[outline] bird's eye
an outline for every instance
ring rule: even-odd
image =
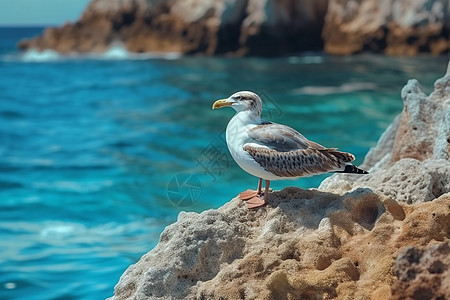
[[[236,99],[238,101],[240,101],[244,98],[241,96],[237,96]]]

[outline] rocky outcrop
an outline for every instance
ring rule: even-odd
[[[335,193],[293,188],[287,188],[271,195],[270,204],[266,209],[249,211],[240,200],[234,199],[219,209],[206,211],[200,214],[183,212],[176,223],[166,228],[157,246],[123,274],[115,289],[114,299],[232,299],[329,299],[337,298],[358,299],[372,296],[386,299],[390,293],[390,285],[396,281],[391,267],[398,250],[412,244],[428,245],[431,241],[449,239],[450,196],[446,195],[425,205],[413,207],[397,203],[390,198],[376,194],[368,188],[358,188],[340,195]]]
[[[188,0],[92,0],[80,20],[73,24],[67,24],[59,28],[49,28],[40,36],[33,39],[23,41],[18,45],[22,49],[34,48],[39,50],[50,49],[63,53],[80,52],[103,52],[113,45],[120,45],[132,52],[177,52],[186,54],[201,53],[209,55],[222,54],[245,55],[275,55],[293,53],[308,50],[323,50],[332,54],[349,54],[364,51],[381,52],[389,54],[416,54],[420,52],[428,52],[438,54],[450,51],[450,6],[448,0],[420,0],[416,1],[398,0],[286,0],[282,1],[268,0],[210,0],[206,1]]]
[[[22,49],[36,48],[40,50],[49,48],[63,53],[78,52],[102,52],[115,43],[122,45],[131,52],[165,52],[217,54],[233,53],[237,55],[246,54],[271,55],[308,50],[320,50],[323,44],[320,36],[328,0],[302,1],[290,0],[286,1],[234,0],[211,0],[207,1],[183,0],[93,0],[85,11],[81,19],[74,24],[67,24],[60,28],[51,28],[46,30],[43,35],[34,39],[22,41],[18,46]]]
[[[450,64],[446,76],[435,82],[434,92],[427,96],[422,90],[417,80],[410,80],[402,90],[401,94],[404,105],[403,111],[393,122],[381,137],[376,147],[370,150],[361,168],[371,169],[371,175],[356,178],[346,175],[336,175],[326,179],[321,185],[320,189],[339,189],[344,182],[351,187],[364,185],[372,188],[395,199],[409,204],[433,200],[443,194],[450,192],[450,184],[447,179],[450,175],[450,164],[449,160],[450,146]]]
[[[450,69],[444,78],[436,81],[434,92],[428,97],[420,90],[416,81],[410,81],[402,91],[405,108],[383,135],[376,147],[371,150],[364,164],[372,173],[364,177],[356,175],[334,175],[323,182],[319,189],[304,190],[297,188],[288,188],[271,193],[267,207],[249,211],[237,197],[217,210],[209,210],[202,213],[180,213],[178,221],[165,229],[157,246],[129,268],[122,276],[111,299],[368,299],[396,299],[401,295],[412,295],[410,299],[426,299],[415,297],[422,294],[423,280],[440,288],[426,290],[429,299],[441,299],[448,280],[448,258],[444,258],[450,237],[450,191],[447,181],[448,176],[449,130]],[[424,251],[410,247],[429,248]]]
[[[349,54],[366,51],[398,55],[414,55],[420,52],[426,52],[437,54],[450,51],[450,2],[446,0],[419,0],[415,1],[401,0],[330,0],[323,33],[325,44],[325,51],[332,54]]]

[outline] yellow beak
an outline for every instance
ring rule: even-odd
[[[232,103],[230,102],[226,102],[227,99],[223,99],[215,101],[212,107],[212,109],[216,109],[224,107],[232,106]]]

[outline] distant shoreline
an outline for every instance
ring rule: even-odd
[[[93,0],[89,4],[78,21],[57,25],[51,25],[39,36],[23,40],[18,43],[19,50],[34,49],[38,51],[51,50],[64,54],[71,53],[102,53],[107,51],[113,46],[119,45],[131,53],[174,52],[185,55],[228,56],[251,56],[274,57],[310,51],[322,51],[331,55],[348,55],[365,52],[395,55],[415,56],[421,53],[430,53],[435,56],[450,52],[450,39],[448,35],[450,31],[450,15],[447,1],[437,0],[430,6],[418,1],[406,6],[399,6],[396,1],[391,0],[381,6],[377,1],[367,0],[347,5],[345,1],[328,0],[285,2],[261,2],[257,5],[236,0],[203,2],[178,0],[158,3],[143,1],[121,0]]]

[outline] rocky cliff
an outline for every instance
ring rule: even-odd
[[[450,235],[450,163],[448,159],[450,147],[450,63],[447,75],[435,82],[434,91],[428,96],[424,94],[416,80],[410,80],[402,91],[404,109],[382,136],[377,145],[367,155],[363,166],[372,172],[366,176],[336,174],[325,180],[318,189],[304,190],[292,187],[271,193],[267,207],[248,210],[243,202],[236,198],[218,209],[198,213],[180,213],[178,221],[165,229],[156,247],[127,269],[116,286],[113,299],[376,299],[448,299],[450,277],[448,260]]]
[[[289,0],[285,1],[235,0],[211,0],[205,1],[185,0],[92,0],[79,21],[74,24],[67,24],[60,28],[51,28],[46,30],[43,35],[34,39],[22,41],[18,46],[23,49],[34,48],[42,50],[48,48],[64,53],[75,52],[103,52],[111,45],[121,43],[131,52],[168,52],[216,54],[228,53],[270,55],[314,49],[318,50],[322,48],[322,42],[320,36],[328,0],[302,1]]]
[[[440,54],[450,49],[450,1],[422,0],[409,1],[405,0],[356,0],[352,1],[346,0],[330,0],[328,11],[323,32],[323,36],[325,43],[325,51],[334,54],[349,54],[363,51],[380,52],[398,55],[414,55],[420,52],[427,52],[435,54]]]
[[[222,54],[245,55],[278,55],[310,50],[322,50],[334,54],[349,54],[363,51],[384,52],[390,54],[415,54],[419,52],[443,53],[450,49],[449,33],[450,29],[450,6],[448,0],[420,0],[416,1],[398,0],[287,0],[281,1],[267,0],[93,0],[89,5],[79,21],[56,28],[48,28],[41,36],[20,42],[19,47],[24,50],[34,48],[39,50],[50,49],[63,53],[103,52],[113,45],[121,45],[131,52],[177,52],[187,54],[200,53],[209,55]]]

